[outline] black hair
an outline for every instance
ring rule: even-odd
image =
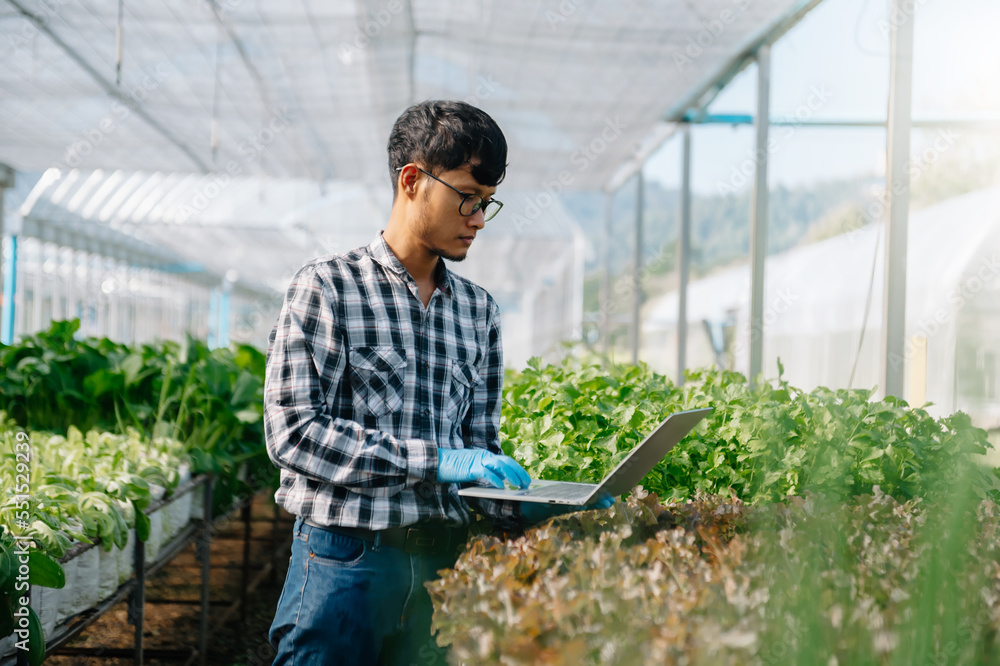
[[[480,185],[494,188],[504,179],[507,163],[507,145],[504,135],[494,120],[482,110],[461,101],[430,100],[408,107],[395,122],[388,141],[388,162],[394,197],[397,193],[398,169],[411,162],[418,163],[435,175],[461,167],[475,159],[479,162],[471,169],[471,174]]]

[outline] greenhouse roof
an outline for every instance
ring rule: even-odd
[[[717,0],[644,2],[584,1],[397,0],[346,2],[134,0],[122,4],[120,61],[117,48],[118,5],[84,0],[6,0],[11,11],[0,17],[7,39],[0,40],[0,159],[21,171],[43,171],[49,167],[183,173],[224,172],[316,181],[349,180],[385,185],[384,146],[392,122],[407,105],[426,98],[463,98],[484,108],[502,124],[511,144],[509,185],[537,190],[562,171],[570,173],[570,188],[604,188],[622,164],[655,147],[689,108],[701,108],[748,60],[760,43],[773,39],[820,0]]]

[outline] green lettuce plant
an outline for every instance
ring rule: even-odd
[[[809,490],[844,497],[872,493],[875,486],[900,499],[933,494],[947,488],[950,480],[962,476],[982,492],[995,492],[998,478],[993,471],[980,468],[974,460],[991,448],[985,431],[973,426],[968,416],[961,412],[939,419],[896,398],[874,401],[870,390],[796,389],[781,378],[752,386],[738,373],[708,369],[689,371],[682,388],[644,365],[589,364],[570,356],[559,364],[543,365],[534,358],[523,372],[509,372],[505,383],[501,439],[504,450],[540,479],[598,482],[671,412],[710,406],[714,412],[688,435],[644,478],[643,486],[667,499],[686,499],[699,492],[735,495],[750,503],[774,501]]]

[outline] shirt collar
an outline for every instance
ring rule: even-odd
[[[408,271],[397,258],[382,237],[382,232],[379,233],[368,247],[370,254],[374,260],[385,268],[403,277],[408,277],[412,279]],[[452,290],[452,276],[443,259],[439,257],[434,274],[436,287],[449,294]]]

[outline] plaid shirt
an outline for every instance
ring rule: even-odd
[[[492,297],[479,286],[449,271],[439,259],[435,275],[437,287],[425,309],[416,283],[379,235],[369,246],[312,261],[299,270],[289,286],[278,320],[269,338],[264,399],[264,420],[267,450],[272,461],[281,468],[277,504],[317,524],[380,529],[434,521],[452,524],[469,523],[469,505],[457,493],[458,485],[436,483],[439,448],[482,448],[498,454],[503,372],[499,309]],[[478,508],[502,524],[517,521],[516,503],[478,500]]]

